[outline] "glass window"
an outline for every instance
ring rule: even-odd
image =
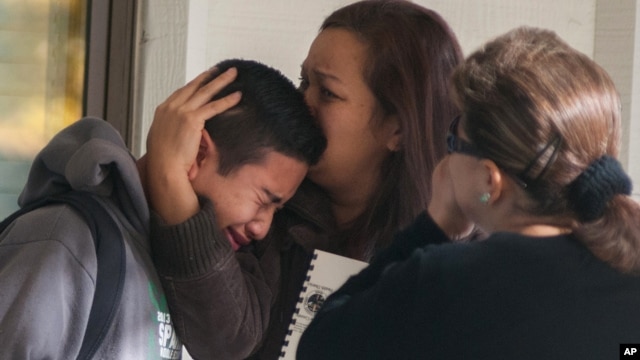
[[[0,0],[0,80],[0,168],[0,220],[17,208],[17,198],[25,182],[30,165],[37,152],[61,129],[82,116],[86,48],[85,44],[87,0]]]

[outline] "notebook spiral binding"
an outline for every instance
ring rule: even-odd
[[[289,339],[293,332],[293,327],[296,323],[296,318],[293,316],[286,334],[281,353],[279,358],[282,359],[286,356],[286,349],[289,344]],[[310,262],[309,268],[301,289],[300,294],[304,294],[307,290],[307,286],[310,279],[310,272],[315,268],[314,262],[317,258],[318,254],[314,252]],[[304,301],[304,297],[300,296],[296,305],[294,312],[294,314],[299,314],[302,305]]]

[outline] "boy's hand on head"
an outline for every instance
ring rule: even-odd
[[[175,224],[183,221],[194,215],[199,209],[198,200],[189,180],[188,174],[196,159],[205,123],[208,119],[229,109],[239,102],[241,94],[233,93],[221,99],[210,101],[214,96],[235,79],[237,72],[235,68],[231,68],[204,85],[203,82],[210,78],[213,70],[206,71],[169,96],[165,101],[156,108],[153,121],[147,137],[147,160],[146,175],[149,200],[152,208],[169,224]]]
[[[237,71],[233,68],[218,76],[206,85],[202,86],[203,81],[210,77],[213,70],[206,71],[175,92],[156,108],[153,121],[147,137],[147,148],[148,156],[159,158],[157,162],[164,166],[169,165],[178,166],[188,171],[195,159],[197,154],[201,136],[206,120],[225,111],[238,103],[241,95],[236,93],[215,101],[210,101],[216,94],[235,79]]]

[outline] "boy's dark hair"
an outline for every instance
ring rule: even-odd
[[[219,154],[219,173],[224,176],[241,166],[250,163],[259,163],[267,152],[273,150],[311,165],[317,163],[326,146],[326,138],[317,124],[305,102],[303,94],[299,92],[292,82],[277,70],[255,61],[236,59],[221,61],[216,67],[221,73],[234,66],[239,73],[234,81],[213,98],[215,100],[237,91],[242,91],[242,98],[239,104],[207,121],[205,127],[217,147]]]

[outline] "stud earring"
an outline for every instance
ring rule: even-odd
[[[486,204],[487,204],[491,197],[491,196],[488,192],[484,192],[480,197],[479,199],[481,203]]]

